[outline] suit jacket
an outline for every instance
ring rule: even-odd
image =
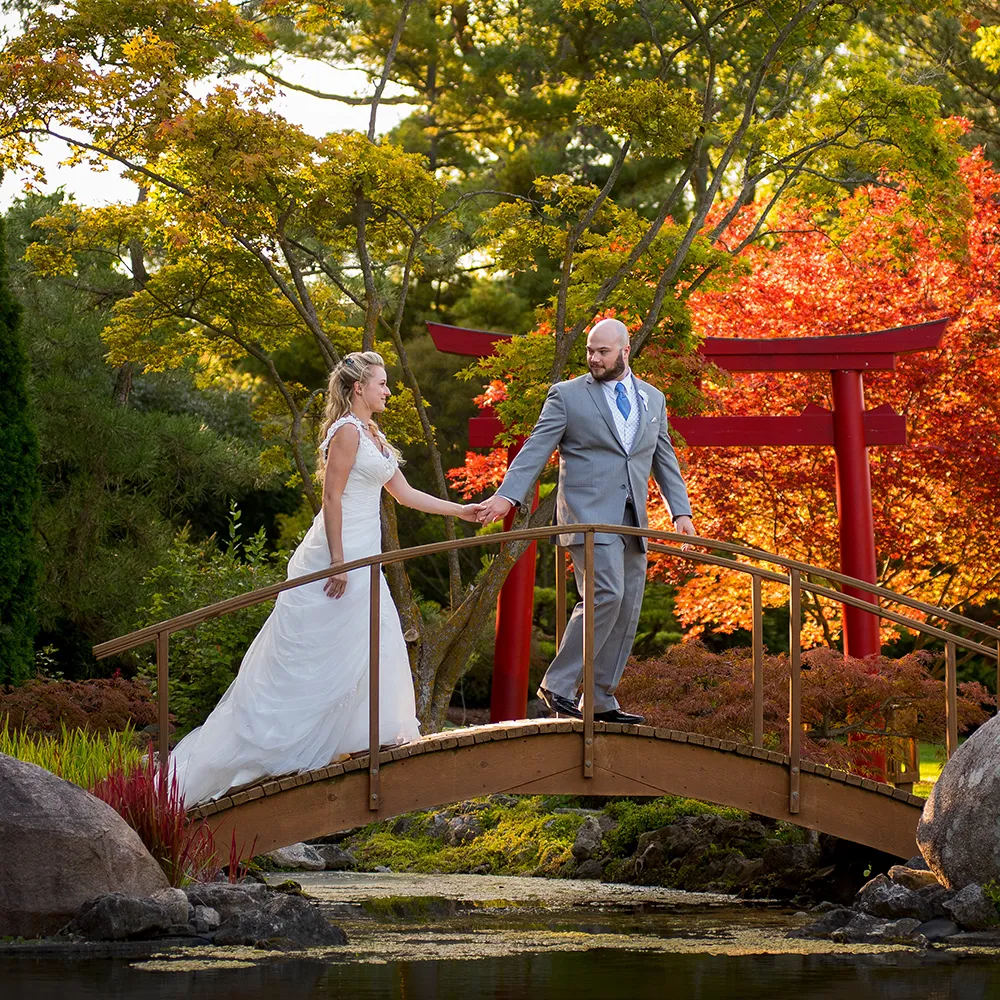
[[[561,526],[582,523],[622,523],[630,484],[640,527],[648,527],[646,504],[651,471],[674,517],[691,514],[688,496],[668,430],[664,395],[657,388],[636,378],[634,383],[639,391],[640,422],[628,453],[619,439],[602,385],[589,374],[552,385],[533,431],[509,467],[498,494],[520,504],[555,449],[559,450],[559,466],[556,523]],[[559,536],[560,545],[583,544],[583,533],[567,532]],[[595,543],[608,544],[621,536],[597,533]]]

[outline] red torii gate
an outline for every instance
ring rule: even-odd
[[[537,547],[533,541],[511,569],[498,597],[491,696],[491,723],[525,718],[527,709],[529,660],[532,628]],[[428,330],[437,349],[445,353],[478,357],[491,356],[498,341],[510,339],[509,335],[461,328],[427,321]],[[503,427],[491,410],[484,410],[482,414],[469,420],[469,446],[473,448],[492,448]],[[508,448],[508,464],[514,459],[524,440],[520,439]],[[504,530],[510,530],[517,510],[513,509],[504,517]],[[536,483],[532,501],[532,511],[537,507],[539,491]]]
[[[874,585],[877,579],[868,445],[903,445],[907,441],[905,419],[885,405],[869,412],[864,406],[863,371],[894,370],[896,355],[938,348],[949,319],[863,334],[775,339],[706,338],[698,350],[709,360],[728,371],[830,371],[832,381],[833,411],[810,404],[801,415],[785,416],[672,418],[671,422],[691,446],[762,446],[815,445],[834,447],[842,572]],[[521,558],[506,581],[498,605],[491,721],[524,717],[532,616],[535,546]],[[495,343],[508,335],[427,323],[436,347],[443,352],[482,357],[493,353]],[[880,653],[878,617],[859,609],[844,606],[844,653],[859,658]],[[470,447],[491,447],[502,428],[496,417],[486,413],[470,420]],[[868,593],[845,588],[846,592],[871,603],[877,603]],[[517,453],[520,443],[509,448],[508,461]],[[504,522],[507,530],[513,511]]]
[[[728,371],[830,371],[832,383],[833,411],[811,404],[798,416],[714,417],[674,418],[670,421],[691,446],[771,446],[806,445],[833,446],[835,455],[841,572],[874,585],[877,581],[870,471],[868,445],[904,445],[907,441],[905,418],[885,405],[869,411],[864,406],[863,371],[894,370],[897,355],[938,348],[949,319],[940,320],[870,333],[782,339],[750,339],[706,338],[698,350],[709,360]],[[859,658],[880,653],[879,617],[846,605],[843,610],[844,654]],[[877,605],[877,600],[865,592],[846,587],[844,592]]]

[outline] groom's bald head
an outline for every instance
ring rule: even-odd
[[[588,367],[594,379],[598,381],[617,380],[626,370],[630,351],[628,330],[625,325],[617,319],[608,318],[600,321],[593,326],[588,334],[586,347]]]
[[[627,328],[621,321],[613,318],[607,318],[600,321],[593,326],[588,336],[588,344],[594,337],[605,341],[609,340],[620,348],[627,346],[629,342],[629,336]]]

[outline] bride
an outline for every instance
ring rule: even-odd
[[[266,777],[322,767],[341,755],[368,748],[370,568],[365,567],[280,593],[273,610],[246,653],[236,678],[204,724],[183,737],[169,758],[184,802],[189,806],[219,796],[234,787]],[[383,486],[400,503],[418,510],[475,521],[480,504],[459,505],[411,488],[400,470],[398,452],[388,443],[374,419],[391,395],[382,358],[373,351],[348,353],[332,372],[328,386],[325,433],[320,450],[325,466],[322,508],[288,563],[288,580],[381,551],[380,499]],[[409,662],[397,612],[383,576],[380,605],[380,741],[384,744],[411,741],[419,737]]]

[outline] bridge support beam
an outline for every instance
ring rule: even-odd
[[[789,812],[789,757],[777,753],[700,736],[646,727],[615,727],[595,722],[595,764],[593,777],[585,777],[579,761],[583,723],[545,719],[537,723],[481,727],[454,737],[444,733],[380,756],[380,808],[374,816],[369,810],[368,761],[352,760],[305,775],[288,776],[234,794],[191,812],[192,819],[207,818],[219,844],[228,844],[235,831],[236,843],[248,847],[257,837],[257,852],[363,825],[368,822],[492,793],[628,796],[680,795],[746,810],[824,832],[906,859],[916,852],[915,835],[924,800],[875,781],[801,761],[799,813]]]

